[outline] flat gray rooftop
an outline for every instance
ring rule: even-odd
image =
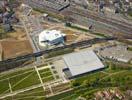
[[[100,55],[107,58],[115,59],[119,61],[127,62],[131,60],[132,58],[132,51],[128,51],[127,48],[127,46],[119,45],[118,46],[114,46],[109,48],[105,48],[105,49],[100,51]]]
[[[82,52],[77,52],[70,54],[64,56],[63,58],[66,65],[65,67],[66,69],[66,67],[69,68],[70,72],[71,72],[72,76],[75,76],[89,72],[103,68],[104,68],[104,65],[103,64],[98,57],[93,51],[80,51]]]
[[[25,0],[25,3],[31,6],[31,7],[35,7],[40,8],[47,7],[51,8],[55,10],[58,10],[59,11],[68,6],[69,6],[70,2],[69,4],[69,0],[64,1],[66,0]]]

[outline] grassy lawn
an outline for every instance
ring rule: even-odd
[[[28,100],[35,99],[36,100],[38,98],[43,99],[42,98],[44,99],[44,91],[42,87],[38,87],[40,88],[33,89],[22,93],[18,94],[12,98],[16,99],[17,97],[17,99],[22,98],[21,100]],[[38,99],[38,100],[39,100],[40,99]]]
[[[45,72],[44,72],[39,75],[43,78],[44,77],[52,76],[51,75],[53,74],[49,71]]]
[[[44,83],[47,82],[54,80],[54,78],[50,69],[51,68],[47,68],[45,69],[39,70],[39,73],[42,79],[42,80]]]
[[[128,47],[128,51],[132,51],[132,47]]]
[[[78,97],[80,96],[84,97],[88,100],[89,100],[93,99],[94,95],[94,93],[100,90],[103,90],[104,89],[117,87],[125,91],[127,88],[132,89],[132,70],[128,69],[116,69],[118,68],[114,69],[109,68],[105,69],[101,71],[91,73],[84,75],[80,77],[78,77],[71,82],[71,84],[73,88],[73,90],[71,91],[66,92],[49,98],[46,100],[74,100]],[[70,94],[72,95],[69,95]]]
[[[28,72],[35,70],[33,69],[35,68],[30,68],[28,69],[22,69],[11,72],[0,74],[0,80],[1,80],[15,76]]]
[[[5,73],[1,73],[0,76],[0,94],[9,93],[9,83],[10,81],[12,88],[13,86],[13,90],[16,90],[24,88],[32,85],[33,84],[39,83],[37,75],[33,70],[33,68],[28,68],[30,69],[19,70],[11,72]],[[29,75],[31,76],[28,76]],[[26,77],[28,78],[25,78]]]
[[[80,77],[76,78],[75,81],[76,82],[80,84],[81,84],[85,81],[87,81],[85,80],[91,81],[97,78],[101,79],[102,78],[106,76],[106,74],[101,72],[92,72],[94,73],[90,73]]]
[[[29,72],[25,74],[19,75],[10,79],[11,87],[12,85],[13,90],[17,90],[29,87],[30,86],[35,85],[40,83],[40,80],[39,79],[36,71],[31,71],[33,72]]]
[[[51,71],[50,72],[50,68],[46,68],[46,69],[39,70],[40,75],[42,79],[42,80],[44,83],[47,82],[54,80],[54,78]]]
[[[46,69],[39,70],[40,75],[41,74],[45,72],[49,72],[50,70],[50,68],[46,68]]]
[[[50,52],[47,57],[44,58],[49,58],[61,55],[70,53],[74,51],[75,50],[71,48],[67,48],[65,49],[64,49],[56,51]]]
[[[110,64],[107,68],[100,71],[92,72],[79,77],[75,78],[71,81],[70,86],[71,88],[72,86],[73,90],[57,95],[49,98],[46,98],[46,100],[75,100],[77,97],[81,96],[87,98],[87,100],[91,100],[94,96],[94,93],[98,91],[99,90],[116,87],[118,87],[125,91],[127,88],[132,89],[132,69],[123,69],[116,66],[113,67],[113,64]],[[36,71],[32,69],[28,69],[26,70],[16,71],[11,73],[5,74],[1,74],[0,78],[1,80],[0,83],[0,94],[2,94],[4,92],[9,92],[9,84],[7,79],[3,80],[2,79],[4,78],[8,78],[9,76],[9,81],[11,84],[13,91],[26,88],[32,86],[36,84],[40,84],[40,80],[39,79]],[[44,98],[45,94],[42,87],[34,89],[21,93],[20,93],[12,97],[9,97],[2,100],[12,100],[12,98],[15,100],[45,100]],[[39,72],[42,78],[43,83],[48,82],[54,80],[54,78],[49,68],[44,69],[40,70],[39,71]],[[54,91],[57,91],[57,88],[56,90],[54,86]],[[61,89],[60,85],[58,88]],[[63,88],[65,85],[63,86],[62,84]],[[10,76],[12,75],[13,77]],[[117,68],[114,68],[115,67]]]
[[[73,84],[75,83],[73,82],[78,83],[76,84],[80,86],[77,88],[75,87],[77,86],[73,86],[76,88],[74,90],[63,93],[59,95],[54,96],[46,99],[47,100],[74,100],[81,95],[85,95],[83,94],[89,91],[90,91],[91,88],[87,87],[89,88],[83,86],[83,84],[84,84],[86,80],[91,81],[92,81],[98,77],[99,78],[101,78],[105,76],[105,74],[101,72],[97,72],[95,73],[90,73],[83,76],[79,77],[74,80],[73,81],[72,85]],[[69,95],[70,94],[72,95]]]
[[[0,96],[2,94],[10,92],[9,91],[9,85],[8,80],[2,80],[4,81],[0,81]]]
[[[123,71],[121,69],[117,69],[107,68],[104,70],[103,71],[110,74],[111,73],[118,72],[119,71]]]
[[[132,71],[130,71],[126,70],[125,72],[125,70],[123,71],[117,72],[102,80],[105,82],[109,81],[110,82],[117,84],[119,83],[120,84],[124,84],[124,85],[128,83],[131,83],[132,85],[132,80],[131,82],[132,78]],[[124,78],[124,76],[125,76],[125,77]]]
[[[40,84],[40,81],[36,71],[35,72],[34,68],[30,68],[32,69],[19,70],[7,73],[6,75],[6,73],[0,74],[0,96],[3,92],[3,94],[9,93],[9,82],[10,82],[13,92],[14,91],[27,88],[34,85]],[[8,97],[2,100],[5,100],[32,100],[44,100],[45,96],[45,93],[42,87],[34,89],[21,93],[20,93],[14,96],[10,97]],[[54,80],[54,77],[53,77],[51,72],[49,68],[44,69],[40,70],[39,69],[40,74],[43,79],[44,82],[48,82],[49,81]],[[9,81],[8,80],[9,77]]]
[[[78,97],[77,96],[76,94],[72,94],[66,97],[62,98],[62,100],[74,100]]]
[[[40,81],[36,71],[35,72],[34,68],[30,68],[30,69],[19,70],[7,73],[0,74],[0,94],[9,93],[9,81],[10,83],[13,91],[14,91],[27,88],[34,85],[40,84]],[[14,99],[19,98],[20,96],[20,99],[18,100],[29,100],[33,99],[38,100],[44,99],[44,91],[42,91],[42,88],[37,88],[39,89],[36,89],[26,92],[19,94],[15,96],[13,96]],[[47,68],[45,69],[39,70],[39,72],[43,80],[43,82],[48,82],[54,80],[54,77],[53,77],[51,72],[49,68]],[[11,97],[9,97],[4,100],[10,100],[13,98]],[[21,97],[22,97],[24,98],[21,99]]]
[[[6,100],[12,100],[13,99],[14,100],[45,100],[44,93],[45,95],[44,91],[42,87],[38,87],[40,88],[33,89],[22,93],[20,93],[12,97],[10,97],[3,99]],[[9,98],[13,98],[11,99]]]
[[[42,80],[44,83],[47,82],[54,80],[54,78],[51,74],[51,76],[45,77],[42,78]]]
[[[62,100],[62,98],[66,98],[66,97],[69,97],[69,94],[74,94],[75,91],[73,90],[72,91],[68,91],[69,92],[62,93],[58,95],[46,99],[46,100]],[[69,100],[71,100],[71,98]],[[67,99],[68,100],[68,99]],[[74,99],[75,100],[75,99]]]
[[[12,100],[12,97],[7,97],[2,100]]]

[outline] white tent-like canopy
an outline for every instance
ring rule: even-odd
[[[63,33],[60,32],[62,31],[52,30],[44,30],[46,31],[42,31],[39,35],[39,45],[41,46],[45,46],[46,44],[46,43],[50,45],[51,45],[64,41],[63,37],[66,35]]]

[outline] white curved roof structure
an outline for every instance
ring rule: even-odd
[[[46,43],[51,43],[51,42],[56,40],[56,42],[59,42],[61,39],[58,38],[62,38],[66,35],[63,33],[60,32],[62,31],[52,30],[44,30],[46,31],[42,31],[39,35],[39,42],[40,46],[45,46]],[[57,39],[58,39],[58,40],[57,41]]]

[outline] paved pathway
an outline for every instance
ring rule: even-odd
[[[43,84],[44,84],[41,77],[39,72],[36,66],[34,66],[38,76],[42,86],[43,86],[44,92],[45,90],[45,88]]]

